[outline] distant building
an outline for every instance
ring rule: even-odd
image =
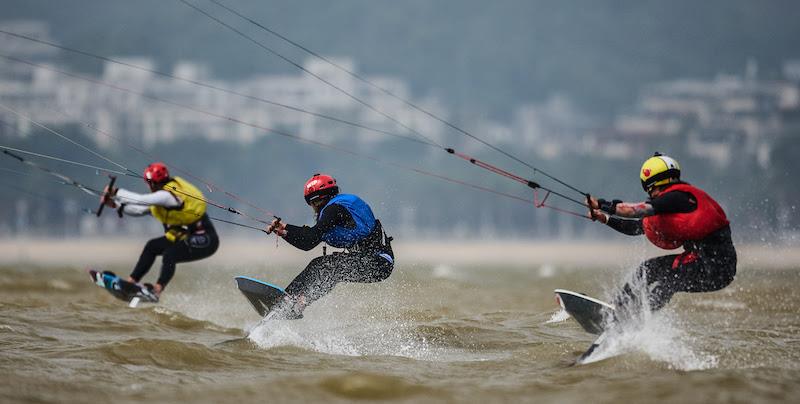
[[[633,112],[619,115],[610,134],[613,138],[626,139],[634,144],[643,144],[671,142],[683,145],[690,156],[711,160],[720,167],[726,167],[736,160],[745,157],[753,159],[765,168],[769,163],[769,153],[776,136],[781,132],[784,121],[782,117],[789,111],[796,111],[800,105],[797,81],[760,81],[757,77],[757,68],[754,62],[749,62],[744,76],[720,75],[712,80],[695,80],[683,79],[649,85],[643,89]],[[787,77],[794,73],[793,67],[786,65]]]
[[[145,146],[187,138],[200,138],[249,142],[270,134],[270,128],[313,139],[333,140],[343,137],[367,144],[379,142],[387,137],[282,107],[278,103],[357,122],[378,129],[408,136],[416,131],[434,139],[442,139],[442,125],[387,93],[355,79],[348,73],[323,61],[311,58],[305,62],[304,68],[319,78],[301,72],[295,75],[263,75],[230,82],[214,81],[207,65],[182,60],[174,66],[172,74],[186,80],[176,80],[155,73],[156,62],[146,57],[115,57],[121,63],[105,62],[101,77],[89,77],[85,80],[60,74],[53,48],[12,37],[0,36],[4,49],[10,49],[21,59],[50,66],[42,69],[10,60],[0,65],[0,102],[20,112],[21,116],[0,112],[0,117],[12,126],[16,135],[24,136],[34,128],[28,118],[46,125],[62,125],[70,123],[87,123],[99,129],[100,133],[91,133],[100,145],[110,145],[110,139],[102,133],[111,134]],[[46,24],[38,22],[12,22],[2,25],[10,31],[50,41]],[[407,83],[395,77],[376,76],[366,78],[399,97],[411,99]],[[447,111],[436,98],[413,101],[440,116],[447,116]],[[351,97],[318,79],[322,79],[376,107],[383,115],[364,107]],[[349,58],[333,58],[334,63],[349,71],[356,71],[355,63]],[[248,96],[243,97],[188,82],[201,82]],[[135,93],[143,93],[169,102],[145,98]],[[405,127],[387,118],[384,114],[404,123]],[[106,86],[91,81],[99,81],[110,85]]]
[[[587,143],[586,135],[596,126],[595,122],[584,113],[578,110],[567,97],[556,95],[550,97],[542,103],[522,105],[516,109],[513,118],[511,130],[503,137],[495,137],[494,141],[512,145],[547,159],[555,158],[567,152],[583,154],[594,146]],[[496,128],[495,132],[500,133]]]
[[[0,34],[0,47],[6,55],[35,62],[40,62],[51,60],[58,55],[58,49],[50,46],[20,39],[4,34]],[[0,21],[0,29],[47,42],[56,42],[49,36],[49,28],[46,23],[39,21],[26,21]],[[4,58],[0,58],[0,80],[19,81],[31,81],[33,72],[33,67]]]

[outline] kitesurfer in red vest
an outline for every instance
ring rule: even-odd
[[[680,166],[676,160],[656,152],[653,157],[644,162],[640,174],[641,184],[650,197],[647,201],[636,203],[589,198],[592,219],[601,222],[622,233],[629,235],[645,235],[655,245],[664,249],[671,250],[683,247],[683,252],[649,259],[640,265],[636,274],[639,278],[646,281],[649,309],[656,310],[662,308],[676,292],[708,292],[722,289],[732,282],[736,272],[737,256],[731,237],[729,222],[723,210],[715,200],[702,190],[680,180]],[[629,281],[614,301],[615,306],[623,306],[638,301],[634,286]]]

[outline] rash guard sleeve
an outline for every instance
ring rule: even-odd
[[[153,205],[158,206],[162,206],[168,208],[175,208],[180,207],[181,203],[173,194],[165,190],[159,190],[155,192],[147,194],[141,194],[129,191],[125,189],[119,189],[114,197],[115,202],[122,204],[144,205],[149,206]]]
[[[117,203],[123,206],[122,211],[125,214],[131,216],[143,216],[149,214],[149,206],[161,206],[169,208],[175,208],[180,207],[181,202],[172,194],[168,191],[162,190],[147,194],[140,194],[120,188],[117,192],[113,199]]]
[[[145,205],[129,204],[122,204],[122,211],[125,215],[132,216],[144,216],[150,214],[150,210],[149,206]]]

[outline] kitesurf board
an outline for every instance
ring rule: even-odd
[[[591,359],[592,354],[603,344],[608,334],[604,333],[597,338],[591,345],[588,349],[577,358],[575,362],[576,365],[581,365],[595,361]]]
[[[238,276],[234,278],[238,289],[248,300],[252,306],[260,316],[265,317],[275,306],[284,301],[286,293],[282,288],[253,278],[242,276]]]
[[[302,314],[290,316],[286,315],[286,311],[281,309],[284,298],[287,295],[283,288],[256,279],[244,276],[236,276],[234,279],[237,287],[240,291],[247,299],[255,310],[262,318],[258,325],[262,325],[271,320],[281,320],[302,318]],[[238,343],[249,338],[250,332],[243,338],[236,338],[220,342],[214,345],[226,345],[232,343]]]
[[[611,305],[583,294],[562,289],[556,289],[555,292],[557,301],[564,310],[579,323],[586,332],[599,335],[603,333],[607,314],[613,313],[614,307]]]
[[[555,292],[557,301],[562,308],[581,325],[582,328],[588,333],[600,335],[584,353],[578,357],[575,363],[579,365],[589,362],[590,357],[600,345],[604,342],[606,335],[604,332],[608,320],[607,316],[613,313],[614,307],[607,303],[580,293],[570,291],[556,288]]]
[[[94,283],[99,286],[104,288],[113,296],[128,303],[130,307],[136,307],[139,302],[158,303],[158,296],[146,287],[138,284],[126,281],[110,271],[101,271],[90,270],[89,273]]]

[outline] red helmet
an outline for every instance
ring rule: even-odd
[[[329,175],[316,173],[306,183],[304,189],[304,196],[307,203],[309,204],[320,197],[331,196],[338,194],[339,190],[335,179]]]
[[[170,177],[169,172],[165,164],[161,162],[154,162],[147,167],[144,172],[143,176],[145,181],[153,183],[161,183],[166,181]]]

